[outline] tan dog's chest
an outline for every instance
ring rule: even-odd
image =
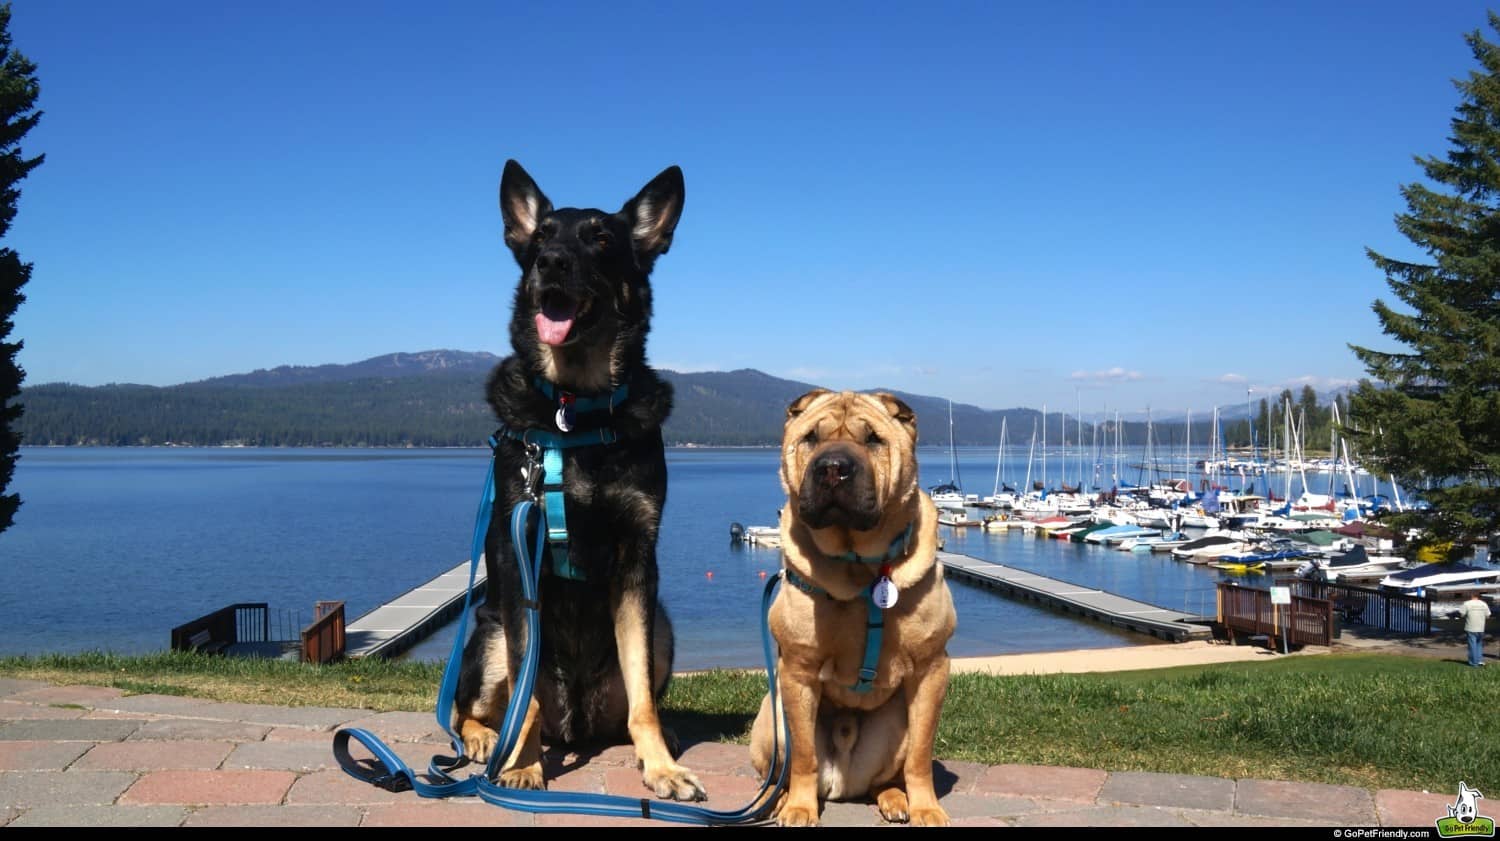
[[[883,621],[877,670],[871,689],[865,692],[853,691],[866,652],[869,609],[865,600],[835,601],[821,594],[813,595],[784,584],[772,607],[770,617],[772,632],[781,647],[781,663],[788,676],[806,684],[820,683],[822,696],[840,707],[870,710],[881,705],[926,663],[943,652],[954,625],[954,611],[950,594],[938,568],[918,586],[900,594],[896,607],[881,612]]]

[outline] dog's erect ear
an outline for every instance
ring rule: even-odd
[[[787,413],[787,420],[791,420],[804,412],[813,401],[822,396],[831,393],[828,389],[818,388],[808,392],[795,400],[788,406]]]
[[[675,165],[664,170],[622,207],[620,214],[627,218],[632,228],[632,236],[636,251],[647,269],[656,257],[667,252],[682,211],[685,195],[685,186],[681,169]]]
[[[504,168],[499,190],[499,203],[504,225],[504,237],[510,248],[518,255],[531,238],[542,218],[552,211],[552,205],[525,170],[514,160],[508,160]]]
[[[890,416],[903,426],[908,428],[915,439],[916,433],[916,419],[914,411],[903,401],[894,395],[886,392],[876,392],[872,396],[880,401]]]

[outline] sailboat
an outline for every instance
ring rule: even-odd
[[[1007,440],[1007,419],[1002,416],[1002,427],[997,457],[997,462],[994,486],[992,494],[983,498],[982,503],[983,507],[1006,509],[1012,508],[1015,502],[1015,493],[1007,485],[1002,491],[1002,480],[1001,473]]]
[[[949,482],[932,487],[930,492],[933,502],[940,510],[947,509],[962,512],[966,511],[965,499],[959,479],[951,400],[949,400],[950,458],[950,477]]]

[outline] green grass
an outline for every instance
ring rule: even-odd
[[[1332,783],[1373,788],[1451,790],[1462,780],[1500,780],[1500,753],[1484,746],[1500,704],[1500,669],[1472,670],[1450,661],[1382,654],[1333,654],[1246,663],[1109,674],[1018,676],[954,675],[936,744],[938,758],[992,764],[1013,763]],[[320,668],[289,662],[171,654],[127,657],[88,655],[0,659],[0,676],[111,686],[131,692],[182,695],[226,701],[431,712],[442,667],[437,664],[360,660]],[[763,674],[718,671],[675,678],[662,715],[685,739],[743,742],[765,689]]]

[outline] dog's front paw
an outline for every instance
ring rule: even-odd
[[[654,792],[658,798],[682,801],[701,801],[707,798],[706,791],[695,775],[685,768],[674,763],[655,768],[647,766],[643,772],[643,784]]]
[[[818,825],[818,811],[816,801],[809,806],[787,800],[777,815],[777,821],[780,826],[791,827],[809,827]]]
[[[542,766],[540,762],[530,766],[504,771],[500,774],[499,782],[504,787],[513,789],[530,790],[542,790],[544,786]]]
[[[914,826],[926,826],[930,827],[941,826],[948,826],[950,822],[949,817],[944,809],[939,806],[937,807],[911,810],[910,819],[910,824]]]
[[[460,733],[467,757],[478,764],[486,762],[498,743],[498,733],[475,719],[465,719],[460,726]]]
[[[881,815],[884,820],[894,823],[906,823],[909,819],[909,805],[905,792],[898,788],[890,788],[880,792],[877,798],[877,804]]]

